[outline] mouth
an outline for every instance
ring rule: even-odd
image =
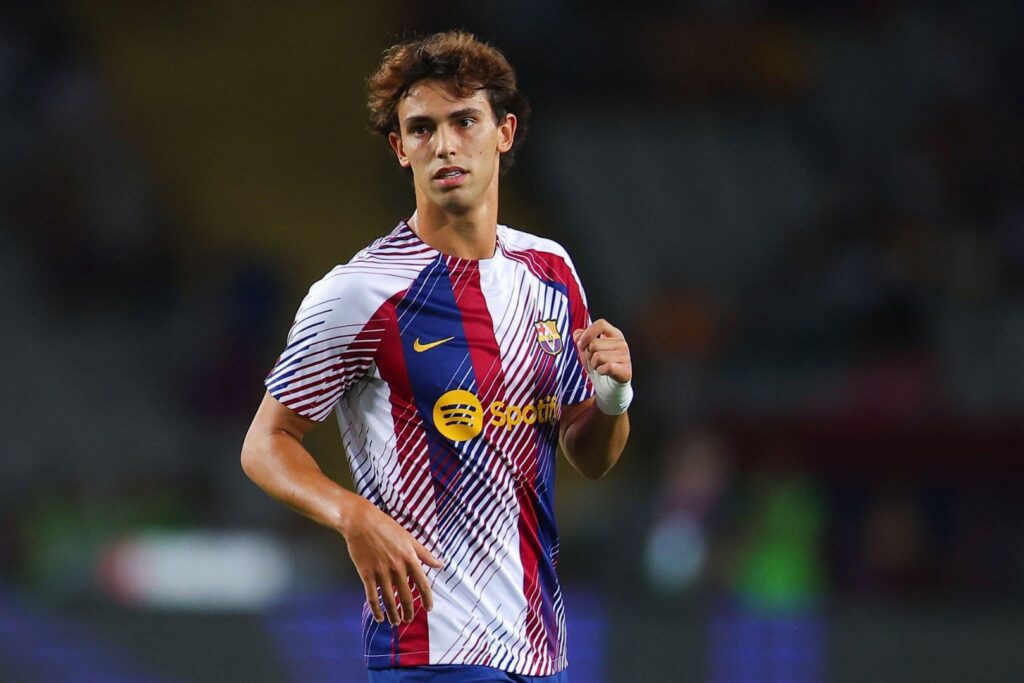
[[[469,172],[463,168],[452,166],[447,166],[437,170],[432,179],[443,187],[451,187],[459,185],[464,181]]]

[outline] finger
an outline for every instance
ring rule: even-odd
[[[591,353],[588,347],[580,341],[583,338],[584,330],[577,330],[574,334],[574,339],[577,339],[576,349],[578,357],[582,366],[589,372],[592,368],[591,357]]]
[[[621,362],[626,365],[630,360],[630,354],[621,349],[614,349],[610,351],[600,351],[590,354],[590,363],[592,368],[596,370],[609,362]]]
[[[399,615],[394,593],[394,588],[390,576],[386,574],[380,577],[380,583],[381,593],[389,623],[396,626],[400,621]]]
[[[624,339],[624,335],[621,330],[605,320],[602,320],[603,326],[600,335],[604,337],[619,339]]]
[[[595,370],[602,365],[612,362],[626,362],[629,358],[627,354],[617,350],[610,351],[601,351],[591,354],[590,359],[592,366]]]
[[[624,340],[620,339],[604,338],[598,338],[591,341],[587,348],[592,351],[596,351],[615,350],[620,349],[625,350],[628,348]]]
[[[578,329],[573,332],[574,345],[581,362],[587,362],[584,354],[585,345],[581,343],[582,336],[584,332],[582,329]]]
[[[440,569],[444,567],[444,562],[439,559],[431,553],[421,544],[417,541],[414,541],[416,554],[420,561],[432,567]]]
[[[413,596],[409,584],[408,579],[399,575],[395,577],[395,586],[397,590],[401,607],[401,614],[402,620],[406,623],[413,621],[414,611]]]
[[[631,369],[627,364],[616,361],[605,363],[594,369],[598,374],[608,376],[621,383],[631,381]]]
[[[424,609],[428,611],[433,609],[432,591],[426,575],[418,563],[412,563],[410,567],[410,576],[417,588],[421,598]]]
[[[619,338],[624,338],[621,332],[604,319],[600,319],[585,329],[576,341],[578,346],[584,347],[589,345],[592,340],[602,335],[606,337]]]
[[[370,609],[374,619],[378,623],[383,622],[383,614],[379,602],[377,590],[375,583],[371,580],[363,579],[364,590],[368,606]]]
[[[587,347],[592,339],[597,336],[598,332],[595,328],[596,323],[582,330],[581,330],[579,335],[574,337],[578,348],[583,349]]]

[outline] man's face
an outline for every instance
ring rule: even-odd
[[[424,80],[415,84],[398,105],[399,134],[391,133],[389,139],[401,165],[412,169],[418,200],[421,196],[449,213],[462,214],[477,206],[492,188],[496,194],[500,154],[508,151],[514,138],[516,119],[511,113],[498,125],[484,90],[477,90],[470,97],[456,98],[445,83],[435,80]]]

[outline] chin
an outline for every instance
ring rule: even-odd
[[[457,215],[467,213],[473,208],[474,202],[468,197],[457,190],[453,190],[436,198],[435,203],[445,212]]]

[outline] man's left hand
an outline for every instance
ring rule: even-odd
[[[622,332],[604,319],[599,319],[585,329],[578,329],[573,332],[573,338],[579,354],[588,370],[593,370],[598,374],[607,376],[620,383],[630,382],[632,377],[632,368],[628,346]]]

